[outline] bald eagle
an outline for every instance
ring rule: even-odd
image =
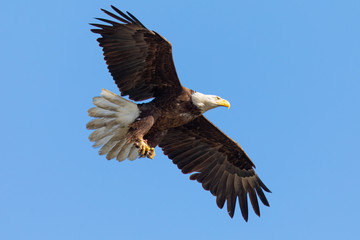
[[[93,98],[94,108],[89,109],[88,115],[95,118],[86,125],[88,129],[94,130],[89,137],[90,141],[95,142],[93,147],[101,147],[98,154],[105,155],[108,160],[116,158],[119,162],[126,159],[134,160],[140,157],[154,158],[155,154],[154,147],[159,146],[163,151],[184,174],[193,173],[189,179],[199,181],[205,190],[209,190],[216,198],[216,202],[219,208],[223,208],[226,200],[228,214],[233,218],[237,199],[244,219],[248,221],[248,211],[247,194],[256,214],[260,216],[258,197],[264,205],[270,206],[263,191],[270,192],[254,171],[255,166],[243,149],[234,141],[222,132],[203,115],[206,111],[220,106],[231,107],[229,102],[217,96],[203,94],[182,86],[178,78],[173,61],[171,43],[159,34],[146,28],[139,20],[130,13],[126,14],[111,5],[115,13],[102,9],[101,10],[114,19],[95,18],[107,24],[101,24],[91,23],[97,28],[90,31],[102,35],[97,40],[102,48],[105,60],[112,76],[121,92],[121,96],[125,96],[134,101],[152,100],[146,103],[135,103],[119,96],[103,88],[101,96]]]

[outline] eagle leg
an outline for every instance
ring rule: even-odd
[[[155,153],[154,148],[152,148],[147,144],[147,140],[140,139],[136,141],[135,144],[136,147],[140,149],[139,150],[140,157],[147,157],[151,159],[153,159],[155,155]]]
[[[155,156],[156,155],[155,152],[154,148],[149,148],[151,149],[147,152],[146,156],[151,159],[153,159]]]

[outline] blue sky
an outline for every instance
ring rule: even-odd
[[[360,28],[360,1],[287,1],[158,1],[4,1],[0,7],[1,36],[0,75],[2,90],[0,96],[1,111],[0,210],[0,239],[15,239],[199,239],[353,239],[358,235],[360,184],[358,177],[360,132]],[[110,9],[110,4],[131,12],[149,28],[161,34],[172,43],[176,68],[183,85],[203,93],[215,94],[231,101],[231,109],[220,108],[209,112],[205,115],[242,146],[257,166],[257,172],[273,193],[267,195],[271,208],[262,206],[260,219],[251,210],[248,223],[244,222],[237,206],[234,219],[230,219],[225,210],[218,209],[214,197],[196,182],[191,181],[157,149],[156,158],[122,162],[108,161],[93,148],[87,138],[90,133],[84,126],[90,119],[86,110],[92,106],[92,97],[98,95],[103,87],[118,92],[108,72],[94,34],[89,31],[93,18],[106,16],[98,9]]]

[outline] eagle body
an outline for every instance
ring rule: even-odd
[[[142,112],[141,117],[144,116],[150,115],[154,117],[155,121],[153,128],[157,130],[164,130],[176,127],[181,126],[191,121],[196,118],[202,114],[200,109],[194,105],[191,99],[191,95],[195,92],[191,90],[183,87],[183,91],[177,96],[168,96],[153,100],[149,103],[141,104],[139,106],[140,111]]]
[[[199,181],[205,190],[209,190],[216,198],[217,205],[221,209],[227,201],[227,210],[231,218],[234,216],[236,203],[238,201],[243,218],[248,221],[248,196],[256,214],[260,216],[258,197],[264,205],[270,206],[263,191],[271,192],[260,179],[254,170],[255,166],[242,148],[202,115],[207,111],[220,106],[230,107],[230,103],[224,99],[214,95],[207,95],[192,90],[181,85],[176,72],[172,56],[172,46],[166,39],[159,34],[146,28],[138,19],[128,12],[125,14],[115,7],[111,6],[116,13],[101,9],[107,14],[117,21],[100,18],[97,19],[108,24],[90,24],[98,28],[90,30],[101,35],[98,41],[103,50],[105,60],[109,70],[122,95],[120,96],[107,90],[103,89],[100,96],[93,98],[94,107],[88,110],[89,116],[95,118],[87,124],[87,129],[94,130],[89,137],[90,141],[95,142],[93,147],[101,147],[98,154],[105,155],[107,159],[116,159],[121,162],[126,159],[134,160],[140,157],[154,158],[155,152],[154,147],[159,146],[163,151],[184,174],[192,173],[190,179]],[[135,103],[150,99],[148,103]],[[121,96],[128,96],[129,100]]]
[[[177,96],[168,96],[155,99],[148,103],[138,104],[138,106],[140,113],[139,117],[130,125],[129,134],[129,139],[133,139],[133,141],[142,137],[150,147],[155,148],[161,141],[165,135],[168,129],[178,127],[190,122],[201,115],[201,110],[192,103],[191,96],[194,92],[194,91],[183,87],[183,91]]]

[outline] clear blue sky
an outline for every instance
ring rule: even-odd
[[[14,1],[2,1],[0,12],[1,35],[0,42],[1,115],[0,204],[0,239],[88,239],[355,239],[358,234],[360,186],[359,178],[360,158],[359,148],[360,140],[360,1],[305,0],[301,1],[278,0],[270,1],[165,1],[161,0],[113,1]],[[229,100],[232,106],[230,110],[223,108],[213,110],[205,115],[242,146],[257,166],[257,172],[273,193],[267,195],[271,208],[261,206],[261,218],[250,212],[248,223],[244,222],[237,206],[234,219],[230,219],[225,210],[218,209],[214,197],[196,182],[190,181],[158,148],[156,158],[122,162],[108,161],[93,148],[87,138],[90,133],[84,126],[90,119],[86,110],[92,106],[92,97],[98,95],[103,87],[118,93],[104,62],[101,50],[88,24],[95,17],[105,17],[100,8],[110,9],[110,4],[131,12],[147,26],[166,37],[173,45],[175,64],[183,85],[204,93],[215,94]]]

